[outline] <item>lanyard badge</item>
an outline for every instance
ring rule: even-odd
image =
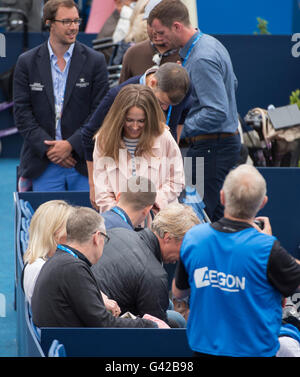
[[[195,39],[191,45],[182,63],[183,68],[184,67],[195,45],[202,36],[203,34],[204,33],[200,32]],[[166,122],[167,125],[169,125],[169,123],[171,115],[172,110],[172,106],[169,106]]]
[[[67,247],[63,245],[59,244],[58,246],[57,244],[57,248],[68,253],[69,254],[70,254],[76,258],[78,258],[78,255],[73,252],[72,250]]]

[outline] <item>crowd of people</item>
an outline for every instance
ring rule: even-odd
[[[280,352],[300,356],[290,344],[279,340],[282,327],[282,298],[292,295],[300,285],[300,263],[289,254],[272,234],[269,218],[256,216],[267,201],[265,180],[252,165],[238,165],[241,150],[236,99],[237,81],[228,51],[219,41],[192,26],[186,5],[181,0],[115,0],[116,9],[99,32],[98,38],[111,37],[123,47],[121,56],[122,70],[119,85],[109,89],[106,59],[103,54],[88,47],[76,40],[81,21],[76,3],[72,0],[48,0],[43,7],[43,22],[49,30],[49,39],[44,43],[22,54],[16,64],[14,78],[14,119],[24,141],[20,158],[19,191],[89,191],[91,208],[73,206],[62,200],[53,200],[42,204],[35,212],[30,223],[28,248],[24,256],[23,286],[26,297],[31,306],[34,324],[40,327],[186,327],[189,344],[196,356],[212,357],[225,356],[274,356]],[[191,205],[181,203],[186,184],[183,153],[192,160],[192,185],[200,178],[204,185],[203,200],[210,223],[202,224]],[[188,319],[175,310],[173,300],[187,300],[189,312]],[[171,295],[164,263],[176,264]],[[199,178],[198,159],[204,160],[204,174]]]

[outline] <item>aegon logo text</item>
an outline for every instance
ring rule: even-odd
[[[245,284],[246,280],[245,277],[240,278],[240,277],[229,274],[225,274],[225,273],[214,270],[209,270],[208,267],[204,267],[194,270],[194,279],[196,288],[201,288],[209,286],[221,289],[226,291],[233,292],[238,292],[245,289]]]

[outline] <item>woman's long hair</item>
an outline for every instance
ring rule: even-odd
[[[53,201],[48,201],[40,205],[32,217],[29,229],[29,240],[27,249],[24,255],[24,262],[33,263],[36,259],[41,258],[45,259],[50,254],[55,252],[58,242],[66,233],[66,223],[69,215],[70,215],[72,208],[69,204],[62,200],[51,200]]]
[[[143,110],[145,114],[145,124],[136,149],[136,156],[147,154],[151,155],[151,150],[155,139],[163,133],[165,128],[165,117],[152,90],[146,86],[137,84],[130,84],[123,87],[115,98],[114,102],[105,118],[101,127],[95,136],[97,145],[104,156],[111,157],[116,161],[118,161],[120,149],[125,148],[122,143],[123,129],[128,111],[133,107],[137,107]]]

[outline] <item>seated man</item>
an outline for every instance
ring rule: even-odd
[[[167,322],[171,319],[167,312],[169,305],[168,275],[161,263],[174,263],[178,260],[181,243],[185,233],[199,222],[198,218],[190,207],[182,204],[172,204],[159,212],[155,217],[151,225],[151,230],[147,228],[137,232],[133,232],[126,229],[117,228],[109,230],[110,241],[105,247],[101,261],[93,266],[92,270],[101,289],[109,297],[117,301],[122,313],[129,311],[133,314],[141,316],[148,313]]]
[[[133,230],[139,226],[144,221],[148,215],[155,202],[156,196],[156,189],[153,183],[145,177],[138,176],[133,176],[127,181],[127,186],[123,191],[118,193],[116,198],[118,205],[101,214],[104,219],[106,229],[121,227]]]
[[[91,270],[91,265],[97,263],[102,254],[104,242],[109,240],[105,228],[103,218],[95,211],[86,207],[76,207],[68,218],[66,226],[67,236],[66,245],[59,244],[56,253],[44,265],[37,279],[32,299],[32,308],[33,322],[39,327],[154,327],[167,325],[156,319],[146,315],[144,319],[119,318],[115,317],[105,308],[101,293]]]
[[[249,165],[241,165],[227,175],[220,193],[221,202],[225,207],[224,218],[211,224],[202,224],[191,229],[186,235],[183,241],[173,287],[174,296],[180,298],[190,295],[190,311],[187,329],[187,334],[190,347],[197,356],[273,357],[279,349],[278,336],[282,321],[281,296],[290,296],[300,285],[300,263],[292,257],[272,234],[271,226],[267,217],[259,217],[255,219],[264,222],[261,230],[254,222],[257,212],[267,203],[266,182],[257,169]]]

